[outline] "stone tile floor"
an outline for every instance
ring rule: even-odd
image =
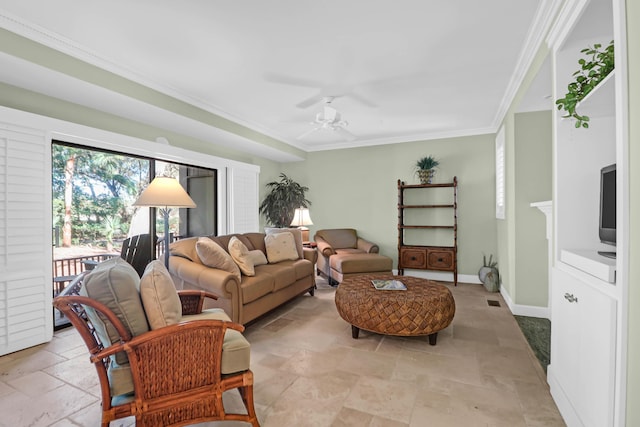
[[[460,426],[548,427],[565,425],[550,395],[543,371],[527,343],[514,318],[499,294],[486,292],[481,285],[461,284],[455,287],[448,283],[456,302],[456,315],[452,325],[439,333],[437,346],[430,346],[426,337],[405,338],[384,336],[362,331],[358,340],[351,339],[351,327],[338,316],[334,302],[335,289],[319,278],[315,298],[305,294],[246,328],[245,335],[252,345],[252,369],[255,375],[255,400],[258,417],[263,427],[312,426],[342,427],[351,426],[385,427]],[[96,426],[100,423],[99,388],[95,371],[88,359],[88,354],[76,331],[69,328],[56,332],[51,342],[0,358],[0,426]],[[241,404],[236,391],[226,394],[225,405],[234,406]],[[231,427],[243,423],[200,423],[201,427]],[[134,426],[135,420],[129,418],[112,422],[110,426]],[[499,300],[501,307],[489,306],[486,300]]]

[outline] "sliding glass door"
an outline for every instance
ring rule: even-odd
[[[194,209],[171,209],[169,228],[171,241],[184,237],[217,233],[217,170],[209,169],[70,144],[55,140],[52,145],[53,277],[53,295],[57,294],[77,275],[97,262],[120,254],[124,239],[143,234],[154,236],[159,243],[152,251],[151,258],[161,257],[164,252],[163,219],[155,208],[133,207],[134,202],[142,191],[155,176],[169,176],[178,180],[198,205]]]

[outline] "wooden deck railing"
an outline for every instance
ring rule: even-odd
[[[112,253],[110,254],[103,254],[91,255],[69,258],[59,259],[53,260],[53,277],[70,276],[75,276],[86,270],[87,263],[84,261],[93,261],[100,262],[115,256],[120,256],[116,253]]]
[[[54,295],[61,291],[74,278],[81,273],[92,268],[91,262],[86,261],[100,262],[116,256],[120,256],[120,253],[106,253],[102,254],[98,254],[67,258],[57,259],[53,260],[53,266],[52,270],[53,280],[53,287]],[[155,251],[156,255],[156,259],[163,259],[164,253],[164,239],[157,240]],[[183,236],[178,236],[171,234],[171,242],[178,240]]]

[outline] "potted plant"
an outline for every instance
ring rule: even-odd
[[[308,207],[311,203],[305,196],[305,192],[309,190],[307,186],[302,186],[281,172],[279,181],[273,181],[266,184],[269,191],[259,207],[259,212],[265,216],[268,223],[274,227],[281,228],[287,227],[291,224],[296,208],[303,207]]]
[[[567,114],[563,118],[572,117],[576,119],[575,128],[589,128],[589,117],[585,115],[581,115],[576,112],[576,108],[579,102],[583,100],[614,68],[614,42],[612,41],[605,49],[601,50],[602,44],[594,44],[593,48],[589,47],[580,51],[588,57],[579,59],[580,69],[572,74],[576,79],[568,85],[568,91],[564,98],[560,98],[556,102],[558,110],[565,110]]]
[[[489,292],[497,292],[499,289],[499,273],[497,267],[497,261],[493,261],[491,254],[488,261],[487,260],[486,255],[483,254],[483,265],[480,269],[478,273],[479,278],[485,287]]]
[[[439,161],[434,158],[434,157],[430,155],[420,158],[416,163],[416,172],[420,180],[421,184],[431,184],[432,180],[435,173],[435,168],[439,165]]]

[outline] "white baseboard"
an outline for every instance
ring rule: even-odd
[[[525,316],[532,317],[540,318],[551,319],[551,311],[549,307],[545,307],[533,306],[514,304],[509,294],[504,286],[500,286],[500,292],[502,296],[513,315]]]
[[[551,310],[547,307],[530,306],[524,305],[514,304],[509,294],[504,286],[500,286],[500,292],[512,314],[516,315],[541,318],[550,319],[551,317]],[[432,280],[453,282],[453,273],[445,272],[438,272],[422,270],[415,270],[405,269],[405,274],[408,275]],[[482,284],[477,275],[468,275],[458,274],[458,282],[463,283]],[[397,270],[394,270],[394,274],[397,274]]]
[[[439,272],[433,271],[419,270],[405,269],[405,275],[423,278],[432,280],[441,281],[453,282],[453,273],[447,272]],[[477,276],[477,275],[470,275],[458,274],[458,282],[463,283],[482,284]],[[397,274],[397,270],[394,270],[394,274]]]

